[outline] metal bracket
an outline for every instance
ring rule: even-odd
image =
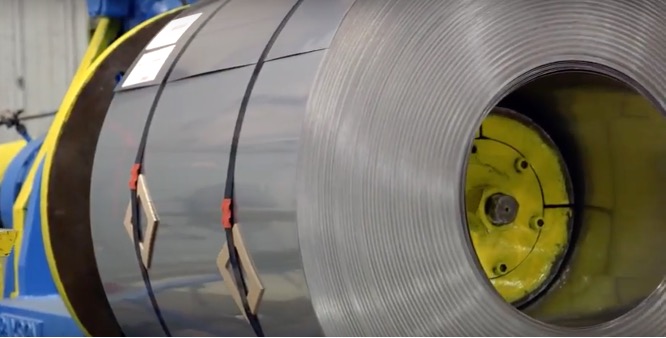
[[[245,278],[248,293],[247,296],[248,305],[252,314],[256,315],[265,289],[259,277],[253,262],[247,251],[240,229],[240,224],[235,224],[232,228],[234,238],[234,242]],[[217,258],[217,266],[225,284],[238,308],[245,316],[245,312],[241,298],[241,294],[242,290],[239,290],[236,283],[230,262],[228,244],[225,243]]]
[[[159,227],[159,218],[156,211],[148,189],[144,175],[139,175],[137,182],[137,192],[138,202],[146,217],[146,230],[142,239],[139,244],[141,252],[142,262],[145,268],[149,269],[151,265],[155,239],[158,227]],[[132,242],[134,242],[132,215],[133,205],[132,207],[131,201],[128,205],[125,216],[124,225]]]
[[[0,229],[0,257],[3,258],[8,257],[16,241],[17,235],[17,231],[10,229]]]

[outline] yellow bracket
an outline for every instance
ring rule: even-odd
[[[4,277],[6,262],[6,260],[10,253],[16,242],[17,236],[17,231],[10,229],[0,229],[0,265],[2,274]],[[0,294],[4,294],[4,281],[0,281]]]
[[[0,257],[7,258],[11,252],[11,251],[14,246],[17,236],[17,232],[11,229],[0,229]]]

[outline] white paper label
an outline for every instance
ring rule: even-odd
[[[182,36],[201,15],[203,13],[197,13],[176,19],[170,22],[157,34],[153,38],[146,48],[148,50],[159,48],[170,45],[175,44]]]
[[[122,88],[156,80],[155,79],[171,53],[175,47],[175,45],[169,46],[143,54],[137,62],[135,66],[122,84]]]

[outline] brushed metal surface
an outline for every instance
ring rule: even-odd
[[[661,33],[665,28],[666,3],[653,1],[595,1],[575,0],[545,1],[502,1],[358,0],[343,22],[322,65],[310,99],[299,156],[297,215],[302,256],[314,306],[325,334],[335,336],[543,336],[666,335],[664,282],[634,310],[613,321],[577,329],[545,324],[520,313],[498,297],[479,268],[465,225],[463,189],[466,159],[474,132],[487,112],[516,85],[551,71],[580,69],[625,76],[641,86],[663,115],[666,89],[666,36]],[[617,166],[612,172],[614,181],[633,179],[641,189],[629,187],[621,199],[628,202],[663,181],[663,170],[651,170],[648,182],[630,167]],[[663,254],[655,249],[648,264],[637,256],[624,256],[627,269],[613,272],[640,279],[639,267],[651,270],[663,278]],[[632,221],[621,216],[617,222],[637,222],[641,228],[660,229],[651,236],[663,233],[663,209],[651,202],[649,212]],[[656,249],[662,240],[649,239],[645,232],[634,232],[622,246],[621,252],[647,244]],[[638,147],[633,157],[652,164],[662,157],[663,149],[648,152]],[[624,216],[630,213],[624,206],[615,206]],[[559,107],[570,108],[565,101]]]
[[[235,182],[237,211],[237,220],[242,226],[248,248],[266,288],[260,309],[261,321],[267,336],[318,336],[323,334],[311,305],[300,256],[296,218],[296,192],[295,188],[297,155],[300,144],[301,125],[305,112],[309,91],[325,51],[320,51],[269,62],[265,64],[255,86],[245,118],[239,142]],[[288,86],[282,85],[289,78]]]
[[[597,120],[615,127],[602,130],[622,142],[607,143],[630,154],[634,162],[609,160],[614,150],[603,154],[613,170],[602,163],[582,160],[591,214],[645,231],[629,232],[631,241],[614,241],[612,278],[618,278],[618,297],[642,301],[634,311],[604,324],[576,329],[545,324],[525,316],[497,298],[479,269],[469,245],[460,196],[464,163],[473,132],[485,114],[512,86],[545,72],[575,68],[623,76],[649,96],[663,112],[666,68],[666,38],[661,33],[666,6],[657,2],[591,1],[532,2],[393,0],[304,0],[280,33],[260,69],[256,61],[294,1],[233,0],[202,25],[201,29],[165,67],[175,66],[174,73],[150,87],[117,92],[105,118],[88,121],[101,129],[91,172],[90,225],[97,269],[115,319],[127,336],[164,336],[148,298],[131,241],[122,223],[129,195],[127,181],[149,110],[156,108],[146,146],[145,175],[160,220],[150,277],[162,315],[173,335],[246,336],[253,334],[221,280],[214,260],[225,242],[219,216],[232,136],[243,94],[252,91],[240,135],[235,178],[236,218],[266,290],[258,313],[267,336],[522,335],[666,335],[663,319],[664,285],[645,299],[649,282],[627,293],[621,286],[639,280],[659,283],[664,272],[662,254],[639,260],[639,248],[658,253],[665,243],[660,234],[662,197],[656,193],[646,202],[636,196],[655,192],[654,185],[666,178],[658,160],[664,149],[645,140],[666,140],[662,121],[646,123],[649,113],[631,110],[615,112],[626,120]],[[75,118],[54,179],[61,202],[49,203],[60,257],[75,257],[64,250],[77,247],[65,229],[85,227],[85,212],[67,214],[67,194],[79,195],[86,183],[66,178],[66,156],[86,154],[74,139],[86,124]],[[590,114],[570,117],[575,130],[590,136],[599,126]],[[577,147],[588,153],[604,153],[603,143],[584,138]],[[534,89],[536,94],[550,96],[569,88],[562,83]],[[557,98],[551,108],[571,110],[570,101]],[[71,272],[68,291],[81,284]],[[598,321],[589,315],[574,321],[593,324]],[[578,83],[601,91],[592,81]],[[612,181],[613,194],[602,190]],[[626,149],[633,140],[637,150]],[[640,218],[631,212],[641,207]],[[87,310],[80,302],[76,311]]]
[[[223,193],[232,134],[244,89],[233,84],[247,82],[254,68],[250,66],[182,80],[168,84],[158,105],[146,148],[145,177],[161,222],[157,236],[151,272],[151,281],[158,284],[174,278],[191,279],[216,272],[215,260],[225,241],[220,222],[220,203]],[[322,334],[311,306],[300,260],[295,219],[295,168],[301,120],[305,112],[308,93],[324,51],[269,62],[264,65],[252,95],[239,145],[236,181],[238,215],[250,254],[266,287],[266,292],[260,305],[260,318],[268,336],[310,336]],[[253,334],[221,280],[217,279],[183,289],[164,290],[155,294],[169,328],[174,334],[194,328],[211,336],[248,336]],[[287,77],[291,79],[289,86],[279,86]],[[227,88],[223,91],[207,90],[207,88]]]
[[[267,335],[275,336],[550,335],[664,335],[664,284],[639,304],[634,311],[604,324],[576,329],[544,324],[519,312],[494,295],[469,246],[461,195],[465,160],[473,134],[485,113],[517,84],[549,71],[577,68],[621,76],[643,89],[663,112],[666,83],[666,37],[662,34],[666,5],[655,2],[564,0],[555,2],[509,1],[355,0],[305,0],[280,33],[260,70],[256,61],[294,1],[232,0],[195,35],[175,65],[174,74],[156,86],[117,93],[101,130],[92,176],[91,223],[96,262],[113,312],[126,335],[163,335],[147,298],[131,242],[122,224],[129,194],[126,183],[150,106],[157,104],[146,148],[145,177],[161,220],[150,275],[163,316],[174,335],[247,336],[253,333],[218,276],[215,260],[224,243],[220,210],[232,137],[240,104],[253,72],[257,75],[240,135],[235,178],[237,220],[266,290],[258,314]],[[615,222],[661,231],[660,196],[643,205],[641,217],[632,216],[636,193],[651,191],[665,171],[659,169],[634,177],[636,185],[622,186],[623,196],[600,193],[605,183],[595,175],[585,177],[593,198],[590,207],[612,209]],[[613,273],[627,283],[638,278],[661,280],[664,256],[654,255],[647,261],[618,253],[636,253],[635,245],[659,250],[664,244],[660,237],[636,233],[613,254],[623,264]],[[633,169],[658,161],[663,148],[634,150],[634,167],[615,166],[608,177],[628,181]],[[622,111],[623,116],[636,119],[610,131],[644,128],[643,112]],[[666,139],[658,122],[644,133],[657,140]],[[578,146],[587,151],[601,151],[594,140]],[[564,87],[547,87],[536,91],[547,96]],[[583,162],[597,171],[603,165]],[[561,110],[569,101],[555,100]],[[627,142],[638,135],[621,134]]]
[[[267,60],[271,60],[297,54],[328,48],[338,27],[355,0],[305,0],[286,25],[267,56]]]
[[[220,222],[220,208],[229,157],[229,147],[236,119],[245,88],[236,84],[247,83],[254,67],[244,67],[214,74],[186,79],[168,84],[159,102],[148,139],[144,163],[144,171],[161,224],[156,237],[153,264],[150,272],[153,283],[174,278],[190,278],[207,274],[217,274],[216,258],[226,240]],[[205,285],[191,285],[189,289],[166,290],[155,294],[167,324],[174,334],[183,330],[195,328],[212,336],[251,336],[252,332],[234,304],[220,276],[216,281]]]
[[[253,335],[250,327],[232,300],[218,273],[215,261],[225,242],[220,222],[220,203],[223,196],[230,146],[240,106],[256,64],[269,39],[295,1],[232,1],[206,22],[183,48],[181,57],[174,57],[164,68],[173,67],[173,72],[157,85],[120,91],[115,96],[100,135],[92,181],[91,218],[96,257],[112,308],[126,335],[164,335],[147,297],[131,242],[122,222],[129,195],[127,181],[148,113],[154,104],[155,110],[148,135],[143,172],[160,224],[156,237],[149,275],[161,313],[172,335],[232,336]],[[236,188],[239,203],[237,214],[248,248],[266,288],[258,314],[267,336],[315,336],[323,334],[311,305],[301,263],[295,218],[295,167],[301,121],[305,112],[309,91],[328,44],[350,5],[350,0],[329,1],[305,0],[285,27],[285,35],[279,34],[274,42],[285,55],[263,64],[253,88],[241,134],[237,159]],[[306,20],[306,13],[318,12],[329,13],[325,20]],[[311,40],[296,33],[295,28],[312,31]],[[273,10],[275,6],[285,6],[281,17]],[[227,63],[221,67],[208,61]]]
[[[185,51],[182,57],[175,65],[172,76],[167,81],[173,81],[197,75],[256,63],[275,30],[297,0],[232,0],[207,23]]]
[[[155,86],[117,93],[112,102],[100,133],[93,165],[90,187],[90,225],[98,271],[117,321],[126,335],[143,335],[162,336],[163,332],[158,323],[149,301],[145,296],[137,299],[114,298],[113,294],[117,290],[124,292],[139,292],[145,295],[146,291],[137,262],[133,244],[122,223],[130,196],[127,182],[129,178],[129,170],[134,162],[138,145],[149,110],[159,88]]]

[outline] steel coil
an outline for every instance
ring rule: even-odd
[[[101,124],[108,109],[118,77],[128,68],[145,45],[179,11],[172,11],[147,21],[127,33],[101,53],[81,76],[80,82],[75,81],[72,85],[71,101],[65,100],[44,142],[55,145],[45,155],[41,194],[42,222],[45,251],[54,281],[63,300],[73,318],[85,333],[94,336],[119,336],[122,332],[109,306],[104,287],[98,276],[96,258],[91,237],[89,200],[90,174],[96,142]]]
[[[664,290],[662,285],[636,309],[617,320],[598,326],[574,330],[540,323],[518,312],[493,295],[484,276],[480,274],[464,228],[461,182],[472,136],[491,107],[514,88],[546,73],[568,69],[594,70],[623,78],[642,90],[659,108],[663,109],[666,37],[660,33],[665,4],[651,1],[540,1],[358,1],[343,23],[321,69],[311,95],[301,145],[299,172],[298,214],[301,248],[311,294],[324,331],[332,335],[605,335],[664,334],[663,313]]]
[[[64,130],[50,173],[48,217],[52,236],[60,242],[56,260],[77,261],[65,248],[82,239],[81,252],[94,253],[94,265],[104,291],[115,320],[126,335],[184,335],[253,336],[248,309],[239,308],[234,286],[222,280],[225,234],[226,188],[233,186],[233,218],[250,262],[244,261],[246,280],[258,275],[258,319],[266,335],[314,336],[561,335],[662,335],[665,292],[661,280],[665,271],[660,206],[664,199],[653,186],[666,176],[657,160],[666,145],[666,125],[658,112],[663,111],[666,67],[665,4],[657,1],[561,1],[307,0],[224,0],[203,2],[184,11],[143,49],[117,89],[107,111],[84,117],[84,112],[72,113],[70,138]],[[527,308],[517,309],[499,298],[481,269],[467,232],[464,193],[466,162],[481,122],[499,104],[526,114],[547,131],[565,154],[576,191],[575,243],[585,243],[591,235],[603,233],[610,263],[604,259],[603,284],[594,284],[579,298],[591,302],[591,295],[617,297],[617,304],[600,305],[606,312],[580,308],[576,318],[552,319],[566,311],[559,291],[573,284],[581,260],[596,258],[580,248],[571,249],[551,291]],[[585,108],[573,107],[582,92],[618,104],[586,103]],[[538,94],[553,98],[535,108],[525,103]],[[65,225],[91,235],[91,240],[65,234]],[[71,178],[72,153],[86,165]],[[142,210],[145,228],[137,230],[132,217]],[[646,104],[627,107],[633,95],[646,97]],[[142,208],[134,210],[130,190],[139,195]],[[133,231],[155,235],[138,243]],[[613,126],[603,130],[605,139],[594,137],[602,124]],[[544,81],[565,72],[579,75]],[[612,158],[623,153],[634,162]],[[641,143],[642,135],[650,135],[651,144]],[[606,220],[590,226],[591,217]],[[524,97],[514,103],[516,89]],[[589,74],[614,79],[610,83]],[[89,309],[81,302],[76,311]],[[91,317],[84,325],[96,325]]]
[[[109,107],[103,102],[95,107],[108,107],[108,113],[99,115],[81,110],[73,111],[61,137],[50,175],[48,216],[53,240],[63,247],[71,241],[54,231],[84,223],[92,233],[92,241],[80,244],[94,246],[95,265],[115,319],[126,335],[178,335],[247,336],[253,333],[233,302],[217,268],[216,260],[224,243],[219,212],[235,120],[248,83],[262,54],[263,69],[256,82],[238,152],[236,183],[239,219],[249,224],[243,233],[266,288],[261,307],[262,324],[267,335],[322,335],[321,330],[310,303],[299,254],[295,216],[294,173],[300,121],[304,114],[308,94],[318,66],[339,24],[353,1],[236,0],[203,2],[184,11],[172,22],[188,22],[188,27],[174,44],[152,48],[151,43],[160,44],[161,38],[155,37],[126,73]],[[147,128],[144,173],[160,222],[156,236],[148,283],[144,283],[131,238],[123,224],[129,199],[127,181],[142,135]],[[140,59],[169,48],[160,66],[148,77],[136,76],[147,69]],[[72,173],[67,154],[81,155],[79,172]],[[82,201],[60,197],[75,191]],[[89,211],[73,207],[90,203]],[[284,26],[279,36],[274,34],[277,26]],[[152,109],[155,113],[150,122],[145,121]],[[62,252],[55,259],[66,261]],[[279,85],[290,78],[288,87]],[[87,177],[91,181],[80,181],[77,177]],[[81,128],[81,123],[89,123],[89,128]],[[85,326],[96,323],[82,320]],[[290,20],[283,19],[291,11]]]

